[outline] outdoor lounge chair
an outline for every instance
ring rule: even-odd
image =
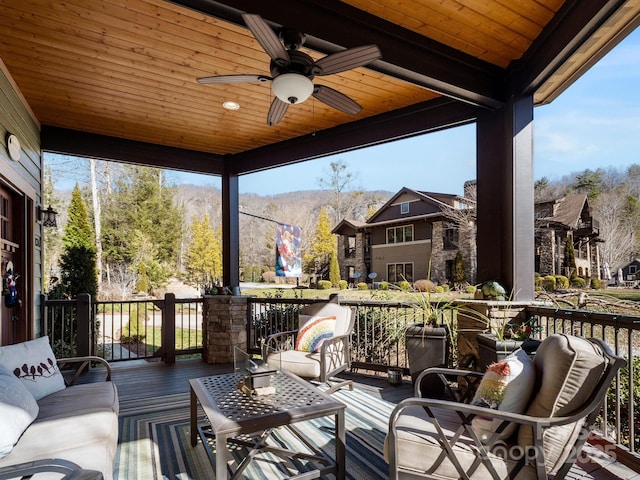
[[[439,399],[411,398],[400,402],[394,410],[389,421],[389,432],[385,442],[385,457],[390,464],[390,479],[436,478],[467,479],[546,479],[553,475],[555,480],[564,478],[577,458],[599,414],[603,399],[617,372],[626,363],[623,359],[614,355],[605,343],[599,340],[559,334],[554,334],[544,340],[537,351],[533,364],[535,372],[535,383],[525,412],[521,414]],[[460,375],[469,376],[472,372],[434,368],[426,370],[423,374],[436,373],[443,380]],[[495,427],[483,436],[474,427],[474,419],[487,421]],[[513,428],[513,434],[505,436],[506,428]]]
[[[326,392],[330,394],[345,386],[352,388],[352,382],[335,378],[336,375],[350,368],[351,359],[350,346],[350,338],[354,325],[354,310],[331,301],[326,303],[317,303],[305,307],[300,311],[297,330],[282,332],[267,337],[262,343],[262,357],[269,366],[283,369],[303,378],[329,384],[330,388]]]

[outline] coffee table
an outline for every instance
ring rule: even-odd
[[[316,478],[332,472],[338,480],[345,479],[345,413],[346,405],[319,390],[313,385],[286,371],[280,371],[272,381],[277,390],[274,394],[252,397],[239,390],[237,384],[238,377],[234,374],[215,375],[190,380],[191,430],[191,445],[195,448],[199,434],[206,446],[208,439],[215,439],[215,459],[207,447],[211,461],[215,460],[216,480],[238,478],[255,455],[265,451],[284,457],[308,458],[316,468],[313,472],[303,472],[289,478]],[[335,459],[331,458],[310,444],[295,427],[295,423],[325,416],[334,416],[335,434]],[[287,428],[305,443],[311,452],[297,452],[265,444],[271,432],[278,427]],[[240,464],[230,459],[228,442],[250,447],[250,451]],[[208,425],[198,426],[197,403],[200,404],[208,420]],[[258,434],[252,441],[248,441],[245,434]],[[229,467],[231,476],[227,477]]]

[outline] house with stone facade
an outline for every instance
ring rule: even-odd
[[[411,282],[428,278],[437,283],[450,283],[453,264],[456,254],[460,250],[469,283],[475,283],[476,252],[475,247],[475,204],[473,192],[474,181],[465,182],[465,196],[419,191],[403,187],[366,222],[344,219],[332,231],[338,238],[338,259],[342,278],[354,283],[365,281],[379,281],[397,282],[405,279]],[[568,238],[573,242],[578,277],[588,278],[594,275],[600,278],[599,233],[598,221],[593,218],[587,196],[581,193],[572,193],[556,199],[535,203],[535,271],[542,275],[568,274],[563,261]]]
[[[593,217],[586,194],[580,193],[571,193],[559,198],[535,203],[535,271],[542,275],[570,275],[564,263],[565,250],[568,238],[573,244],[578,276],[585,278],[595,277],[600,279],[600,258],[598,245],[602,241],[599,237],[599,224]]]
[[[365,281],[380,281],[397,282],[405,279],[410,282],[428,278],[438,283],[448,282],[451,278],[451,273],[457,250],[461,250],[466,269],[471,278],[475,260],[472,253],[476,249],[460,247],[469,244],[469,233],[461,231],[452,212],[469,211],[476,205],[472,200],[457,195],[419,191],[404,187],[398,192],[370,218],[365,222],[344,219],[331,231],[338,236],[338,258],[342,278],[354,283]]]

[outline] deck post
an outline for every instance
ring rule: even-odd
[[[92,342],[91,327],[91,295],[87,293],[79,293],[76,298],[77,314],[77,356],[87,356],[93,354],[91,346]]]
[[[162,328],[162,341],[164,349],[164,360],[166,364],[173,364],[176,360],[176,321],[175,310],[176,298],[174,293],[165,293],[164,302]]]

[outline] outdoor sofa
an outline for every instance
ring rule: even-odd
[[[97,356],[55,360],[46,336],[35,340],[14,345],[0,347],[0,416],[3,420],[3,427],[0,433],[0,480],[36,473],[32,480],[60,478],[62,472],[65,479],[108,480],[112,479],[113,464],[117,448],[119,403],[116,385],[111,381],[111,370],[107,362]],[[105,381],[75,385],[79,373],[91,364],[99,364],[105,368]],[[80,367],[70,370],[66,368],[72,364]]]

